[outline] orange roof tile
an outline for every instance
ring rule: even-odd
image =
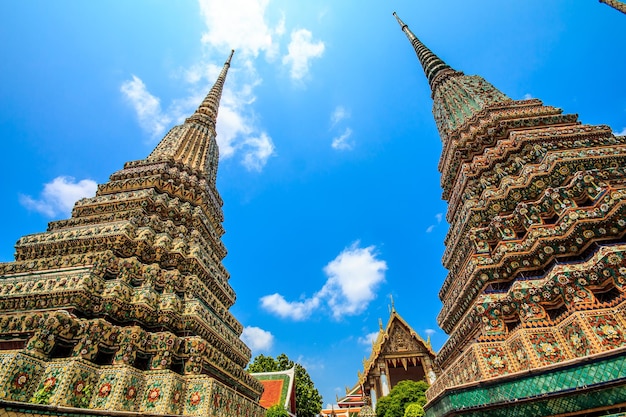
[[[261,397],[260,402],[261,406],[267,409],[274,405],[281,403],[281,395],[283,388],[284,380],[280,379],[275,380],[263,380],[259,381],[264,385],[264,391]]]

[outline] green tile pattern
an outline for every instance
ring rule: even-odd
[[[526,377],[522,377],[507,381],[463,389],[448,393],[428,406],[425,417],[442,417],[452,413],[466,417],[491,416],[511,417],[524,416],[544,416],[590,409],[622,403],[626,403],[626,354],[620,356],[581,364]],[[609,383],[618,383],[619,386],[605,387]],[[484,409],[493,406],[498,407],[490,410]]]

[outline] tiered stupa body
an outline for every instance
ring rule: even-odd
[[[263,387],[244,370],[252,352],[241,340],[242,326],[229,311],[235,300],[235,294],[228,282],[229,276],[222,263],[227,251],[222,242],[222,201],[216,189],[218,158],[215,125],[223,86],[230,63],[232,52],[215,84],[196,112],[181,125],[173,127],[146,159],[126,163],[123,169],[113,174],[108,182],[99,186],[95,197],[80,200],[75,205],[70,219],[50,223],[47,232],[23,237],[17,242],[15,262],[0,264],[0,360],[0,401],[6,407],[25,408],[10,402],[36,403],[54,407],[61,416],[64,407],[174,415],[261,416],[265,411],[257,404]]]
[[[443,306],[437,320],[449,338],[436,357],[442,373],[428,391],[428,416],[458,415],[546,415],[584,412],[599,408],[610,409],[626,403],[626,242],[626,137],[614,136],[609,126],[582,125],[575,115],[564,115],[560,109],[543,105],[539,99],[511,100],[479,76],[467,76],[449,67],[417,39],[404,23],[398,18],[424,69],[432,91],[433,111],[443,146],[439,167],[444,199],[449,202],[447,217],[450,224],[443,261],[449,272],[439,293]]]

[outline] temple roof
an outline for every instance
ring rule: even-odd
[[[283,405],[289,412],[295,415],[296,411],[295,402],[295,368],[283,371],[254,373],[250,374],[259,381],[264,387],[264,391],[259,402],[261,406],[267,409],[277,404]]]
[[[346,387],[346,396],[337,399],[337,404],[339,408],[343,408],[360,407],[364,405],[363,396],[363,392],[361,384],[357,383],[355,386],[350,389]]]
[[[372,351],[370,357],[363,362],[364,368],[364,372],[359,374],[359,380],[361,384],[365,381],[370,371],[374,368],[379,357],[383,356],[392,355],[401,362],[403,354],[407,357],[412,357],[418,354],[426,353],[434,359],[435,353],[432,348],[430,340],[425,341],[397,312],[393,306],[388,320],[387,327],[383,328],[381,323],[379,332],[372,346]],[[405,342],[392,347],[392,337],[397,334],[401,334],[409,337]]]

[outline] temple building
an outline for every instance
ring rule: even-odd
[[[380,322],[379,332],[373,344],[370,357],[363,362],[364,371],[358,373],[359,382],[362,392],[364,404],[374,404],[377,399],[388,394],[397,383],[404,380],[425,381],[431,384],[435,382],[439,371],[435,361],[435,354],[429,341],[424,341],[397,312],[392,305],[389,321],[384,329]]]
[[[491,416],[604,415],[625,410],[626,399],[626,137],[614,135],[607,125],[583,125],[574,114],[567,114],[536,99],[512,100],[479,76],[469,76],[450,67],[423,44],[396,15],[397,21],[413,47],[432,90],[433,113],[443,146],[439,167],[444,200],[448,202],[447,220],[450,224],[443,261],[449,272],[439,293],[443,305],[437,321],[449,337],[435,359],[442,372],[427,393],[426,416]]]
[[[365,404],[362,386],[360,384],[356,384],[352,389],[346,387],[346,392],[345,396],[336,399],[336,405],[331,405],[331,407],[322,409],[320,413],[320,417],[357,417],[362,408]]]
[[[251,375],[259,381],[263,386],[264,390],[259,402],[261,406],[267,409],[273,406],[278,405],[285,409],[291,416],[296,416],[296,400],[295,377],[295,367],[288,370],[282,371],[252,373]]]
[[[232,52],[213,87],[195,112],[182,124],[172,128],[147,158],[127,163],[98,189],[95,197],[78,200],[69,219],[50,223],[46,232],[22,237],[16,244],[15,262],[0,264],[0,409],[20,416],[32,412],[49,415],[141,415],[264,416],[265,411],[258,403],[264,386],[244,370],[252,353],[240,339],[242,326],[229,311],[236,298],[222,261],[227,252],[221,240],[223,233],[222,201],[216,188],[218,157],[215,126],[222,90],[232,56]]]

